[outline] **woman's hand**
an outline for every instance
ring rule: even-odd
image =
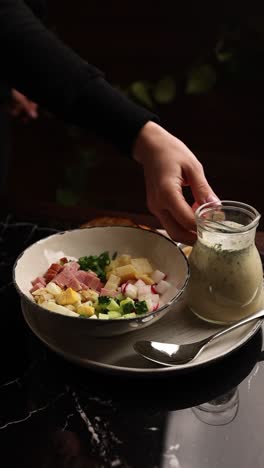
[[[9,112],[12,117],[14,117],[21,118],[25,123],[29,120],[38,118],[38,105],[35,103],[31,101],[25,96],[13,88],[11,91],[11,101],[9,105]]]
[[[182,186],[190,186],[195,201],[194,208],[204,203],[219,200],[216,196],[207,181],[201,164],[185,144],[154,122],[148,122],[141,130],[136,140],[133,153],[134,159],[143,166],[146,186],[148,208],[159,220],[170,236],[177,241],[192,245],[196,239],[196,228],[193,208],[188,204],[183,195]]]

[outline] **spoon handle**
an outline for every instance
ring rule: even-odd
[[[262,309],[254,314],[242,319],[219,331],[212,335],[207,343],[208,343],[217,338],[230,332],[231,331],[236,329],[245,324],[257,319],[264,318],[264,310]]]

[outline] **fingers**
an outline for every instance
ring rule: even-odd
[[[201,164],[197,164],[197,165],[190,168],[186,171],[189,183],[196,203],[199,205],[210,202],[217,202],[220,200],[213,191],[206,179],[203,168]]]
[[[192,209],[185,199],[182,192],[182,188],[180,183],[175,183],[167,186],[163,194],[159,194],[162,196],[161,200],[164,201],[163,204],[162,209],[166,209],[171,215],[174,220],[186,230],[194,230],[196,229],[194,213]]]
[[[177,222],[168,211],[162,210],[164,211],[162,211],[156,215],[159,219],[162,225],[173,240],[189,245],[193,245],[197,238],[196,233],[193,231],[189,231],[184,229],[184,227],[180,226]]]
[[[35,119],[38,117],[38,113],[37,111],[38,105],[31,101],[29,101],[24,95],[21,99],[21,109],[24,114],[30,118]]]
[[[29,105],[27,109],[27,112],[28,116],[32,118],[32,119],[36,119],[38,116],[38,107],[36,103],[29,101]]]
[[[10,110],[10,114],[14,117],[22,117],[24,122],[28,120],[26,119],[36,119],[38,116],[38,105],[35,103],[31,101],[25,96],[16,90],[12,89],[12,102]]]

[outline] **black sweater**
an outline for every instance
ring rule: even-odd
[[[109,140],[124,151],[130,153],[135,139],[139,131],[147,121],[152,120],[157,121],[158,119],[154,114],[135,104],[109,85],[103,76],[102,72],[79,57],[76,53],[66,46],[51,33],[45,27],[35,15],[34,5],[37,1],[28,0],[28,5],[23,0],[0,0],[0,78],[4,81],[64,120],[90,130]]]

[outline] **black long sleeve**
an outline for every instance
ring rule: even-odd
[[[66,46],[51,33],[45,27],[36,17],[28,6],[21,0],[0,0],[0,49],[1,63],[0,76],[12,86],[64,120],[78,125],[93,131],[99,135],[108,139],[124,151],[129,153],[139,131],[148,120],[159,120],[156,116],[147,110],[135,104],[112,87],[105,81],[102,72],[82,59],[72,50]]]

